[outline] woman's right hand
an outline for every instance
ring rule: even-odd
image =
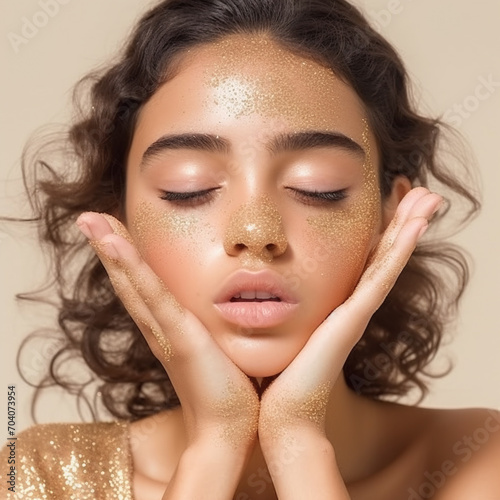
[[[77,225],[90,242],[107,271],[116,293],[141,331],[153,353],[165,368],[181,403],[188,440],[185,464],[180,463],[176,475],[183,475],[183,465],[189,475],[189,469],[201,467],[207,475],[218,453],[222,461],[229,460],[232,466],[242,470],[256,440],[259,411],[259,398],[251,381],[222,351],[201,322],[190,311],[183,309],[158,277],[141,257],[125,227],[116,219],[109,215],[86,212],[79,217]],[[189,485],[183,486],[185,481],[174,476],[164,498],[183,498],[197,493]],[[233,498],[221,484],[221,490],[214,490],[214,499]],[[207,484],[214,484],[212,475],[202,486],[205,499]],[[191,485],[199,481],[193,481],[192,472],[186,479]],[[204,457],[204,451],[210,450],[210,456]],[[221,472],[219,463],[218,476],[225,476]]]

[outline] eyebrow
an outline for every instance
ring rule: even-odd
[[[272,155],[276,155],[283,152],[290,151],[295,151],[319,148],[332,148],[341,149],[365,159],[365,152],[361,145],[345,135],[338,132],[312,131],[304,131],[306,132],[286,133],[279,134],[273,138],[267,147]]]
[[[281,133],[272,138],[266,146],[271,155],[275,156],[283,152],[322,148],[331,148],[342,149],[365,160],[365,152],[361,145],[345,135],[338,132],[312,131],[290,133]],[[198,133],[187,133],[183,134],[175,134],[162,136],[150,145],[143,154],[141,162],[141,168],[145,167],[150,159],[168,150],[175,150],[184,149],[217,153],[228,154],[231,149],[230,141],[217,135]]]
[[[162,153],[167,150],[173,150],[186,149],[211,152],[214,153],[229,153],[230,149],[230,144],[228,140],[211,134],[205,134],[195,133],[193,134],[180,134],[166,135],[161,137],[154,142],[147,148],[142,157],[141,164],[142,168],[146,164],[149,159]]]

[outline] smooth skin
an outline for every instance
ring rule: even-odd
[[[396,178],[391,195],[381,202],[373,223],[358,228],[362,251],[353,261],[348,234],[330,243],[331,256],[300,282],[298,322],[264,331],[259,337],[246,336],[219,320],[207,298],[222,276],[250,262],[284,272],[313,251],[323,241],[319,233],[304,237],[308,219],[323,213],[327,209],[298,202],[290,192],[290,186],[316,190],[351,189],[342,214],[364,210],[370,195],[366,164],[367,146],[363,141],[365,110],[354,92],[332,75],[329,88],[310,89],[297,75],[294,57],[281,60],[280,50],[252,54],[251,63],[229,68],[231,80],[244,88],[243,96],[279,96],[279,103],[299,102],[283,113],[285,119],[275,120],[273,102],[264,102],[247,115],[235,114],[218,86],[207,85],[213,70],[220,67],[220,54],[214,49],[199,49],[172,80],[166,83],[142,109],[129,155],[125,212],[117,217],[86,212],[78,220],[79,227],[94,246],[118,294],[171,379],[183,407],[131,424],[135,500],[168,499],[348,499],[365,500],[411,499],[411,489],[425,488],[428,475],[437,479],[445,461],[452,461],[460,475],[447,464],[445,479],[433,493],[438,500],[493,499],[500,489],[497,471],[499,467],[500,417],[485,410],[452,412],[407,407],[364,399],[348,389],[341,370],[349,353],[361,337],[370,318],[383,301],[441,203],[441,197],[421,187],[411,190],[407,179]],[[287,239],[287,249],[261,258],[263,249],[275,248],[277,229],[262,228],[260,246],[230,239],[231,213],[260,196],[268,196],[281,214],[280,227]],[[266,143],[278,133],[326,129],[344,134],[364,146],[365,162],[336,149],[286,151],[277,158],[269,156]],[[181,149],[155,156],[145,169],[141,160],[146,149],[161,136],[187,132],[213,133],[228,139],[232,151],[224,155]],[[188,209],[171,206],[167,211],[158,190],[195,191],[212,187],[213,179],[222,179],[218,197],[210,204]],[[198,231],[196,240],[170,229],[159,231],[157,222],[139,231],[137,222],[144,203],[159,222],[165,214],[173,214],[182,229],[191,218],[209,231]],[[464,462],[468,444],[455,443],[482,426],[489,429],[489,439]],[[260,396],[255,380],[278,375]],[[378,169],[378,154],[372,134],[368,137],[374,169]],[[263,77],[278,66],[285,80],[273,81]],[[224,176],[228,162],[240,166]],[[252,156],[243,147],[250,142],[255,145]]]
[[[255,420],[258,424],[258,436],[266,463],[277,462],[288,447],[291,436],[303,451],[274,477],[272,467],[270,472],[279,498],[300,500],[313,490],[317,499],[350,499],[336,464],[334,449],[326,437],[325,418],[318,425],[297,412],[297,408],[310,399],[310,393],[325,385],[332,390],[348,354],[361,336],[371,316],[380,305],[413,251],[420,235],[426,230],[429,219],[439,207],[442,198],[422,188],[416,188],[405,197],[398,210],[397,216],[386,232],[360,282],[348,301],[334,311],[311,336],[305,347],[264,393],[260,401],[255,388],[250,381],[223,353],[199,320],[181,307],[127,239],[113,232],[109,219],[97,214],[86,213],[79,218],[79,227],[90,240],[97,243],[97,251],[111,278],[116,291],[138,325],[155,355],[162,363],[170,377],[181,402],[187,429],[187,447],[162,499],[201,498],[232,499],[243,468],[257,438],[257,426],[251,435],[247,430]],[[170,343],[173,355],[169,360],[151,330],[152,326],[162,332]],[[112,220],[119,233],[126,234],[126,229],[116,220]],[[225,407],[232,408],[234,395],[238,398],[235,412],[220,409]],[[241,428],[242,433],[227,440],[227,434],[234,434],[234,427]],[[211,484],[210,497],[206,491],[206,484]],[[283,421],[284,425],[277,425],[276,419]]]

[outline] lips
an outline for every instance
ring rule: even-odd
[[[257,272],[250,272],[241,270],[232,274],[223,284],[220,291],[215,300],[215,307],[223,318],[230,323],[246,328],[257,329],[274,327],[290,319],[297,308],[298,302],[294,295],[288,290],[280,275],[272,271],[268,270]]]

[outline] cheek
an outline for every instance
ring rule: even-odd
[[[187,239],[193,236],[199,223],[197,217],[186,215],[180,215],[173,211],[162,210],[150,203],[146,202],[141,202],[137,207],[131,225],[129,229],[139,245],[145,250],[158,245],[160,240],[171,245],[179,239]]]
[[[329,256],[328,262],[336,263],[346,268],[363,266],[372,247],[380,220],[380,216],[376,216],[371,210],[365,216],[361,207],[348,210],[330,213],[308,218],[310,237],[316,239],[322,254]]]
[[[329,304],[330,310],[344,302],[354,289],[364,269],[368,257],[378,238],[378,231],[381,219],[379,196],[363,196],[359,203],[353,203],[351,208],[309,217],[307,221],[308,227],[306,233],[310,248],[310,255],[315,256],[310,263],[311,269],[314,260],[317,264],[317,271],[312,275],[313,285],[318,292],[317,297]]]
[[[134,215],[129,225],[129,230],[139,251],[144,259],[182,304],[184,296],[192,298],[198,294],[190,287],[199,281],[200,269],[203,265],[202,247],[204,255],[203,235],[209,236],[206,232],[210,229],[195,216],[176,213],[175,211],[167,211],[147,202],[141,202],[134,211]]]

